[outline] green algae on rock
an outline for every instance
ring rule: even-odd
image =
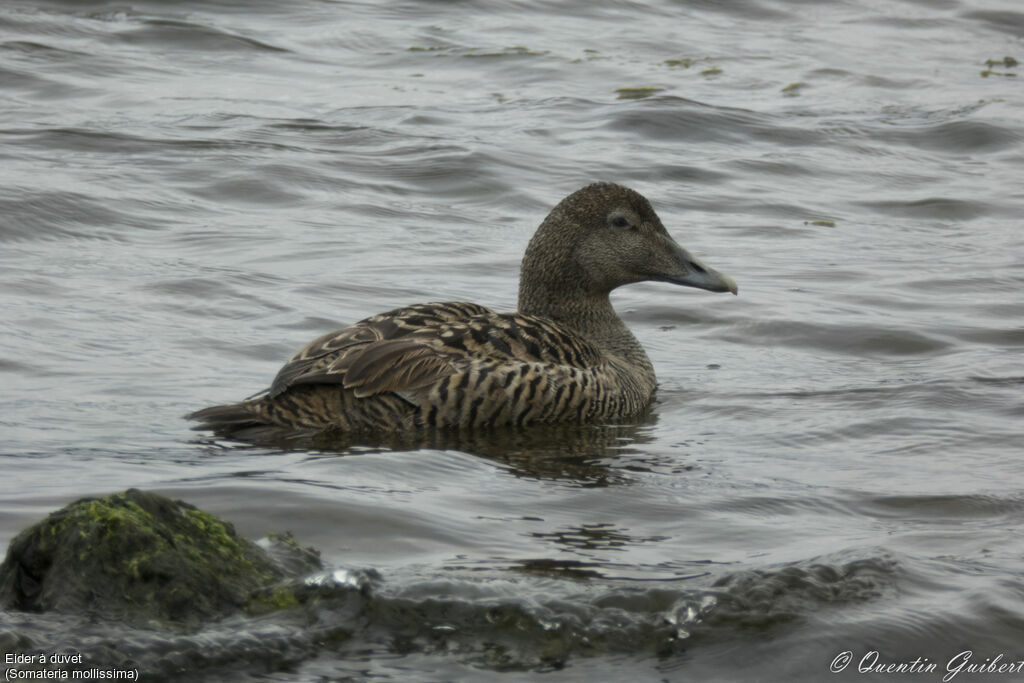
[[[0,570],[0,607],[19,610],[82,613],[139,624],[189,629],[248,607],[251,594],[282,579],[287,572],[263,549],[236,534],[233,526],[186,503],[133,489],[99,498],[85,498],[71,504],[22,532],[12,541]]]

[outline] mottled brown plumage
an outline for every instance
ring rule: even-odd
[[[568,196],[553,209],[532,238],[522,262],[518,312],[499,314],[476,304],[457,302],[417,304],[377,315],[313,341],[287,361],[266,392],[237,404],[208,408],[188,415],[203,427],[228,435],[270,429],[301,431],[336,430],[346,432],[412,430],[427,427],[476,427],[604,420],[640,414],[650,403],[656,386],[654,370],[643,348],[610,306],[608,295],[615,287],[649,279],[718,291],[736,292],[735,282],[701,263],[672,240],[647,200],[635,191],[610,183],[594,183]]]

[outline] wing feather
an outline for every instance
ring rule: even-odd
[[[268,393],[273,398],[296,386],[337,383],[359,400],[382,394],[395,394],[410,405],[422,407],[428,417],[434,413],[423,401],[434,403],[452,400],[465,401],[468,421],[483,415],[511,414],[524,390],[532,400],[517,409],[536,412],[545,409],[547,401],[533,405],[533,394],[540,391],[537,377],[548,377],[545,392],[551,391],[551,409],[558,405],[564,388],[558,388],[570,375],[586,383],[585,377],[603,363],[603,354],[593,344],[551,320],[517,314],[498,314],[474,304],[457,302],[411,305],[369,318],[340,331],[324,335],[302,349],[280,370]]]
[[[431,329],[438,325],[481,315],[495,315],[492,311],[482,306],[465,302],[445,302],[412,305],[400,308],[362,320],[343,330],[326,334],[312,341],[294,355],[280,370],[273,381],[267,395],[272,398],[279,395],[292,386],[307,384],[345,384],[348,367],[365,350],[378,343],[401,338]]]
[[[371,345],[354,357],[344,372],[345,378],[344,387],[353,389],[357,397],[363,397],[383,392],[394,392],[403,395],[433,384],[455,373],[458,368],[458,355],[440,350],[426,340],[412,339],[388,340]]]

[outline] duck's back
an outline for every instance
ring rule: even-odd
[[[609,356],[587,340],[551,320],[522,314],[498,314],[481,306],[462,302],[417,304],[368,318],[340,331],[317,338],[290,359],[280,371],[268,391],[242,403],[197,411],[191,417],[224,434],[259,426],[352,432],[405,430],[423,427],[472,427],[557,422],[580,422],[632,414],[646,407],[654,388],[654,378],[632,374],[613,356]]]

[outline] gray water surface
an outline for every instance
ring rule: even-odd
[[[0,613],[0,645],[29,652],[68,648],[110,668],[134,660],[145,676],[278,681],[524,679],[544,673],[559,680],[811,681],[865,678],[856,667],[925,660],[937,666],[913,679],[939,682],[956,656],[1024,661],[1024,449],[1024,229],[1024,74],[1024,9],[1014,0],[575,2],[84,1],[8,0],[0,15],[0,543],[69,501],[135,486],[180,498],[231,521],[248,537],[289,529],[334,568],[380,572],[360,616],[321,614],[318,621],[232,621],[191,637],[121,632],[115,626],[46,615]],[[653,412],[636,423],[465,438],[406,446],[360,443],[338,450],[256,448],[191,432],[182,414],[264,389],[286,357],[314,337],[385,309],[424,300],[471,300],[501,311],[514,309],[519,259],[536,225],[561,197],[593,180],[620,181],[646,194],[677,241],[740,283],[737,298],[652,283],[622,288],[613,301],[651,355],[661,384]],[[1024,680],[1023,673],[973,673],[964,667],[955,680]],[[342,624],[350,633],[325,647],[317,634]]]

